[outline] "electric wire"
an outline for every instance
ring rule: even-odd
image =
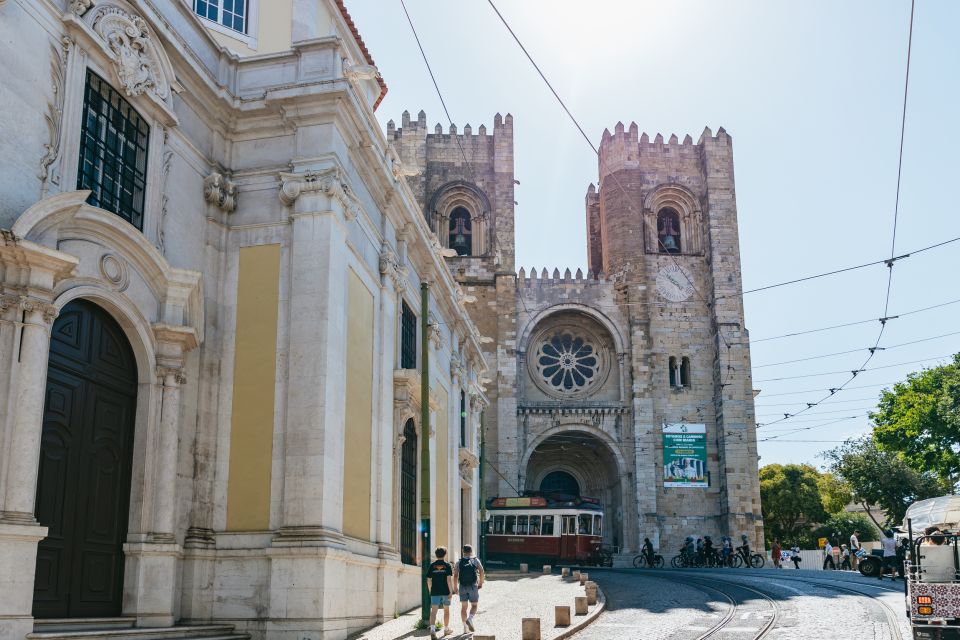
[[[864,351],[869,351],[872,347],[864,347],[862,348],[849,350],[779,362],[757,365],[753,365],[753,369],[763,368],[807,361],[815,360]],[[894,349],[957,335],[960,335],[960,331],[952,332],[923,338],[888,346],[878,349],[888,351]]]

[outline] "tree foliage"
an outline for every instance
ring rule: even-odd
[[[842,445],[823,454],[830,462],[832,472],[849,486],[855,501],[862,505],[870,518],[881,530],[886,525],[901,523],[908,506],[914,501],[945,494],[947,488],[934,473],[920,473],[907,464],[899,454],[880,448],[876,440],[870,436],[848,441]],[[877,517],[887,520],[882,525]],[[876,514],[876,508],[883,512]]]
[[[831,473],[821,473],[818,480],[818,486],[821,496],[821,500],[826,513],[832,515],[841,513],[853,500],[853,496],[849,486],[843,481]]]
[[[819,487],[820,473],[810,465],[787,464],[789,465],[772,464],[764,467],[759,470],[762,510],[768,537],[784,540],[796,539],[811,528],[812,523],[823,522],[828,517],[823,505]]]
[[[813,532],[814,546],[817,538],[826,537],[835,545],[847,543],[853,531],[860,531],[859,539],[861,543],[879,540],[879,531],[875,525],[864,513],[845,513],[832,514],[829,519]]]
[[[882,392],[877,411],[869,414],[875,426],[873,434],[880,447],[887,451],[900,453],[908,464],[918,471],[930,471],[946,482],[954,485],[960,475],[960,354],[956,354],[952,363],[910,374],[905,382],[896,384],[893,389]]]

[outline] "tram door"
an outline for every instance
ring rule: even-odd
[[[560,540],[560,558],[564,560],[575,560],[577,556],[576,527],[576,516],[565,516],[562,516],[562,526]]]

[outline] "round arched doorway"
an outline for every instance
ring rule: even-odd
[[[603,534],[604,542],[616,546],[623,546],[622,495],[619,464],[615,455],[608,445],[596,436],[584,431],[571,430],[555,434],[542,441],[530,455],[526,467],[525,481],[527,490],[549,492],[556,487],[559,492],[596,498],[603,502],[605,523]]]
[[[134,353],[119,324],[102,308],[84,299],[67,303],[52,326],[45,398],[35,513],[37,520],[49,529],[48,536],[38,544],[33,613],[38,618],[110,617],[121,614],[124,560],[122,549],[127,534],[138,373]]]

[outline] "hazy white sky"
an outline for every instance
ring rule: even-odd
[[[887,257],[890,253],[910,1],[615,1],[499,0],[498,6],[596,145],[604,129],[636,121],[642,132],[698,136],[705,126],[724,127],[733,136],[744,289]],[[518,267],[585,267],[584,193],[597,174],[597,160],[484,0],[406,0],[456,125],[491,126],[495,112],[514,115]],[[955,127],[960,99],[960,3],[949,0],[917,0],[896,252],[900,254],[960,235],[960,217],[956,189],[960,174]],[[960,350],[960,334],[898,347],[894,345],[960,331],[960,303],[891,321],[880,345],[893,347],[879,354],[847,390],[801,417],[757,430],[762,462],[823,462],[817,453],[869,428],[865,415],[882,388],[912,371]],[[876,339],[879,322],[791,338],[753,343],[752,352],[759,424],[800,409],[849,377],[841,372],[857,368]],[[880,266],[746,296],[746,323],[753,339],[882,316],[887,268]],[[382,122],[425,109],[430,124],[447,123],[398,0],[348,0],[347,4],[390,89],[377,114]],[[890,314],[960,299],[960,242],[898,262],[894,272]],[[764,365],[853,349],[863,351],[784,365]]]

